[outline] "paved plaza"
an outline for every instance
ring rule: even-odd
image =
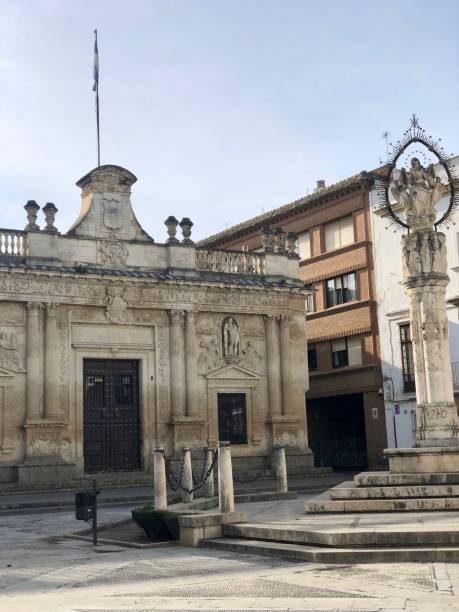
[[[132,549],[109,545],[101,545],[95,549],[88,543],[61,537],[83,526],[74,520],[73,511],[0,516],[0,611],[28,611],[52,612],[56,611],[173,610],[343,610],[388,611],[405,610],[434,611],[459,609],[459,564],[427,563],[344,565],[301,563],[266,557],[203,549],[191,549],[179,547],[156,549]],[[240,504],[236,509],[247,511],[249,521],[273,523],[287,521],[305,522],[303,507],[307,496],[292,500]],[[131,506],[102,509],[99,516],[102,523],[128,518]]]

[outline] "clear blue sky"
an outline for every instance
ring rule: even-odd
[[[426,130],[442,138],[449,152],[459,153],[459,35],[459,2],[415,0],[376,2],[365,0],[136,0],[124,1],[0,0],[0,129],[2,152],[0,159],[0,227],[17,228],[25,226],[24,202],[34,198],[42,205],[51,200],[58,206],[57,226],[65,232],[79,213],[80,193],[73,183],[96,165],[94,96],[92,92],[93,28],[99,29],[102,162],[123,165],[139,178],[133,189],[134,210],[144,227],[160,243],[167,237],[163,222],[169,214],[194,220],[196,239],[304,195],[321,177],[330,183],[365,169],[374,168],[385,154],[384,129],[397,136],[408,126],[411,113],[416,112]]]

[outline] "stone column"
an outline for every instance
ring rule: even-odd
[[[191,452],[190,448],[182,448],[183,457],[183,461],[182,486],[189,490],[193,489],[192,467],[191,456]],[[185,503],[190,503],[193,499],[193,493],[189,493],[182,490],[182,501]]]
[[[43,372],[42,368],[43,350],[43,346],[40,323],[40,316],[43,309],[43,303],[29,302],[27,306],[27,383],[26,392],[27,420],[36,420],[42,417],[41,411],[43,396]]]
[[[44,377],[45,385],[45,392],[44,417],[51,420],[59,418],[59,363],[57,317],[58,304],[46,303],[46,310],[45,345],[45,373]]]
[[[269,402],[269,412],[271,417],[281,415],[281,394],[280,355],[278,322],[279,316],[269,314],[265,316],[266,324],[267,358],[268,388]]]
[[[154,450],[154,504],[155,510],[163,510],[167,509],[167,492],[166,473],[164,453],[164,447],[156,446]]]
[[[453,390],[445,295],[448,282],[447,269],[446,238],[444,234],[432,230],[420,229],[402,237],[404,282],[410,302],[410,320],[412,333],[417,402],[416,413],[417,417],[416,446],[434,446],[458,445],[459,425]]]
[[[289,410],[288,402],[289,382],[289,343],[290,339],[289,334],[289,327],[290,319],[288,315],[281,315],[280,320],[280,351],[281,373],[282,403],[282,409],[281,411],[282,415],[288,414]]]
[[[219,441],[218,472],[219,502],[219,509],[221,513],[234,512],[234,498],[233,479],[231,453],[230,442]]]
[[[212,498],[215,496],[214,479],[213,468],[205,485],[205,493],[207,497]],[[212,447],[205,447],[206,456],[205,463],[205,475],[212,464],[213,458]]]
[[[185,379],[184,338],[183,328],[184,312],[176,310],[169,311],[170,321],[170,365],[171,405],[171,417],[181,417],[185,416],[185,387],[184,383]]]
[[[196,366],[197,360],[195,345],[195,326],[196,314],[191,311],[186,311],[186,322],[185,345],[186,380],[186,416],[192,417],[196,415],[196,400],[197,392],[196,388],[197,378]]]
[[[277,486],[277,491],[280,493],[284,493],[288,492],[287,468],[286,465],[285,448],[282,446],[274,446],[275,460],[275,467]]]

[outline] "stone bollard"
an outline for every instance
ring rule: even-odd
[[[275,468],[277,484],[277,491],[280,493],[284,493],[288,492],[287,470],[286,465],[285,448],[282,446],[274,446],[275,460]]]
[[[154,453],[154,506],[156,510],[163,510],[167,509],[167,491],[166,476],[165,459],[163,454],[164,450],[162,446],[155,446]]]
[[[207,497],[212,498],[215,496],[214,477],[213,468],[205,484],[205,493]],[[212,447],[205,447],[206,456],[205,463],[205,475],[210,468],[212,464],[213,458]]]
[[[181,481],[182,486],[190,490],[193,488],[192,467],[191,456],[191,452],[190,448],[182,448],[183,458],[183,464],[182,483]],[[182,502],[187,503],[193,501],[193,493],[189,493],[182,490]]]
[[[233,479],[231,453],[230,442],[224,441],[219,441],[218,470],[219,505],[220,513],[225,513],[234,512],[234,498]]]

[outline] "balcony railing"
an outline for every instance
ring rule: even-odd
[[[196,255],[197,269],[201,271],[222,272],[227,273],[242,274],[263,275],[264,271],[264,254],[241,251],[210,250],[204,249],[196,249]]]
[[[24,232],[16,230],[4,229],[0,228],[0,256],[3,255],[11,257],[24,257],[27,253],[27,240]]]

